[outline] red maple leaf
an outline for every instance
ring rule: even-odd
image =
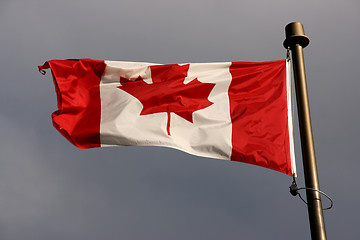
[[[140,76],[136,79],[129,79],[122,77],[120,77],[121,86],[117,87],[138,99],[142,103],[143,107],[140,115],[145,115],[163,112],[166,112],[168,117],[167,128],[168,135],[170,135],[170,113],[172,112],[192,123],[193,123],[193,112],[207,107],[214,104],[207,99],[215,84],[209,83],[201,83],[196,78],[184,85],[184,80],[187,75],[190,64],[182,65],[172,64],[174,65],[162,65],[150,66],[152,82],[152,84],[147,84]]]

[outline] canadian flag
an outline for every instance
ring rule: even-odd
[[[79,59],[75,60],[50,60],[38,68],[45,75],[44,69],[51,69],[58,100],[58,110],[52,114],[53,123],[60,133],[79,148],[86,148],[112,146],[145,145],[172,147],[199,156],[244,162],[272,169],[289,175],[296,174],[292,132],[292,120],[289,63],[285,60],[262,62],[233,62],[176,64],[166,65],[147,63]]]

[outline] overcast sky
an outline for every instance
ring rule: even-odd
[[[116,239],[133,240],[153,239],[162,240],[205,239],[209,240],[230,239],[311,239],[306,205],[297,197],[291,197],[288,187],[292,179],[287,175],[263,168],[241,163],[195,157],[177,150],[157,147],[123,147],[100,149],[80,150],[72,145],[53,128],[50,115],[56,108],[56,96],[50,73],[42,77],[36,67],[51,59],[84,58],[165,63],[235,61],[261,61],[283,59],[286,55],[283,43],[285,25],[294,21],[302,22],[311,43],[304,51],[315,145],[321,189],[334,199],[334,209],[324,212],[328,239],[360,239],[359,217],[360,191],[357,174],[360,164],[358,155],[360,128],[360,79],[359,74],[360,0],[324,1],[191,0],[119,0],[0,0],[0,77],[0,239],[5,240],[80,240]],[[299,186],[304,185],[299,134],[295,126],[295,139]],[[328,206],[328,201],[323,199],[324,207]]]

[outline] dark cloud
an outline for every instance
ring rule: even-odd
[[[316,150],[321,188],[335,200],[334,209],[324,213],[328,236],[333,239],[359,239],[360,231],[356,226],[357,220],[356,208],[360,200],[356,178],[359,163],[357,155],[360,116],[358,103],[360,84],[358,72],[360,6],[358,1],[328,2],[248,1],[87,1],[20,0],[0,2],[0,29],[2,38],[0,48],[0,68],[2,83],[0,90],[0,193],[0,238],[5,239],[168,239],[289,239],[310,239],[306,206],[287,192],[292,178],[273,171],[245,164],[195,157],[173,149],[146,147],[125,147],[101,149],[79,150],[66,141],[52,126],[50,115],[56,108],[56,98],[50,74],[42,77],[35,67],[50,59],[81,58],[156,62],[163,63],[230,61],[261,61],[285,58],[286,52],[282,45],[285,25],[293,21],[302,21],[311,44],[304,50]],[[299,183],[303,185],[301,154],[298,131],[296,127],[295,136]]]

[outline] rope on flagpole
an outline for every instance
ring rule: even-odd
[[[300,199],[306,204],[308,204],[303,198],[299,192],[299,190],[307,190],[316,191],[318,192],[327,198],[330,202],[330,206],[326,208],[323,208],[323,210],[328,210],[332,208],[333,206],[333,200],[328,195],[321,191],[313,188],[301,187],[299,188],[298,189],[296,179],[294,174],[293,177],[293,181],[290,187],[290,194],[294,196],[299,195]]]
[[[326,208],[321,209],[324,210],[328,210],[332,208],[333,206],[333,200],[325,193],[319,190],[312,188],[302,187],[298,188],[297,185],[295,174],[293,174],[293,181],[290,187],[290,193],[294,196],[299,195],[300,199],[307,205],[308,204],[304,199],[299,192],[299,190],[309,190],[318,192],[327,198],[330,202],[330,206]],[[287,49],[286,55],[286,59],[287,61],[291,61],[290,52],[290,46],[288,46]],[[293,117],[294,115],[294,101],[292,101],[293,105]],[[294,96],[294,94],[291,95]],[[292,100],[294,100],[293,98]]]
[[[286,60],[290,61],[291,57],[290,56],[290,46],[287,47]]]

